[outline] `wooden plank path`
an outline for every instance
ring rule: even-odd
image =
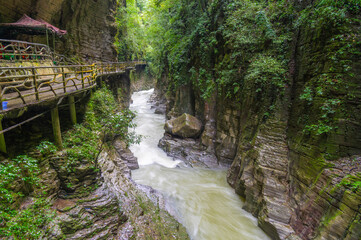
[[[15,125],[3,130],[2,125],[2,117],[13,110],[24,108],[31,105],[35,105],[67,96],[69,99],[70,115],[72,123],[76,124],[76,111],[75,107],[74,94],[94,88],[96,85],[96,80],[98,76],[113,74],[119,74],[124,72],[128,69],[135,68],[136,65],[144,65],[146,62],[136,61],[131,62],[99,63],[88,65],[43,66],[39,67],[0,67],[0,151],[6,153],[7,151],[4,133],[35,119],[40,116],[46,113],[39,114],[21,123]],[[62,143],[60,123],[58,111],[58,106],[51,106],[51,116],[53,128],[54,140],[59,150],[62,149]]]
[[[72,94],[87,90],[96,86],[96,78],[101,75],[121,73],[129,68],[133,68],[139,64],[145,64],[145,62],[138,62],[104,63],[100,63],[89,65],[46,66],[38,67],[0,67],[0,114],[16,109],[22,108],[26,106],[38,104],[42,102],[52,100],[63,96]]]

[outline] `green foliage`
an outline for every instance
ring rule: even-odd
[[[340,183],[341,186],[344,186],[348,188],[352,191],[354,192],[361,191],[361,173],[356,173],[355,175],[351,175],[351,174],[345,176]]]
[[[273,90],[279,90],[275,92],[279,93],[283,90],[285,83],[286,77],[285,79],[286,69],[281,62],[274,58],[269,56],[259,55],[254,59],[249,66],[245,80],[250,81],[257,86],[255,91],[258,92],[264,91],[271,87]]]
[[[38,162],[36,159],[29,157],[25,155],[21,155],[12,160],[16,163],[20,170],[21,180],[25,183],[36,185],[39,180],[37,176],[39,172]]]
[[[50,155],[55,153],[57,150],[56,146],[51,142],[47,141],[43,141],[35,148],[44,156],[50,156]]]
[[[49,205],[46,199],[40,198],[33,204],[29,207],[25,209],[17,211],[11,211],[7,214],[0,213],[2,218],[6,223],[5,225],[0,224],[0,237],[19,239],[39,239],[45,235],[46,231],[44,227],[54,216],[54,212],[49,209]]]
[[[146,36],[142,19],[140,13],[141,9],[143,9],[146,3],[145,1],[129,1],[130,0],[126,1],[126,6],[127,7],[123,6],[123,1],[118,1],[118,5],[116,15],[117,33],[114,44],[118,53],[118,61],[124,61],[144,59],[147,48],[147,43]]]
[[[39,171],[37,160],[32,158],[25,155],[20,155],[11,161],[3,163],[0,163],[0,202],[1,206],[6,208],[8,208],[4,206],[14,203],[14,200],[20,198],[25,194],[27,194],[31,191],[32,185],[37,185],[39,180],[37,176]],[[12,184],[17,182],[22,185],[22,192],[12,192]]]
[[[163,73],[171,80],[167,83],[170,94],[181,86],[188,85],[193,86],[200,96],[206,99],[210,98],[216,91],[228,98],[239,99],[241,94],[245,94],[245,85],[258,86],[254,89],[275,99],[282,94],[286,81],[287,61],[285,55],[288,49],[288,43],[291,39],[289,31],[279,27],[278,19],[284,21],[292,19],[293,14],[292,7],[286,0],[267,4],[261,1],[208,1],[165,0],[163,1],[149,1],[141,14],[143,18],[149,45],[147,55],[148,62],[153,75],[160,79]],[[268,102],[266,108],[267,110],[274,102]]]
[[[302,100],[306,100],[309,104],[310,103],[313,101],[313,92],[311,88],[309,87],[305,87],[303,94],[300,95],[300,99]]]
[[[306,125],[304,129],[304,131],[305,133],[310,132],[316,135],[321,135],[325,133],[327,133],[333,130],[335,128],[333,127],[328,125],[328,122],[326,122],[319,120],[317,123],[317,124]]]
[[[16,181],[20,176],[21,169],[15,164],[12,162],[10,162],[6,164],[0,164],[0,193],[1,193],[0,197],[0,201],[2,206],[11,204],[13,202],[14,196],[12,192],[11,193],[10,184]]]
[[[136,127],[131,121],[135,116],[135,114],[128,110],[118,111],[118,105],[111,91],[105,87],[104,87],[94,93],[88,104],[85,120],[82,124],[77,124],[63,136],[63,142],[66,154],[66,163],[61,167],[69,172],[75,172],[75,168],[81,164],[91,164],[96,172],[96,159],[102,148],[104,142],[113,140],[115,137],[119,137],[129,144],[139,142],[141,138],[127,129]]]
[[[159,79],[165,76],[168,80],[167,84],[169,95],[173,95],[178,88],[185,85],[191,86],[200,97],[208,100],[216,91],[219,96],[240,101],[247,96],[254,97],[254,111],[267,117],[271,115],[277,99],[282,98],[284,91],[288,84],[288,79],[294,72],[291,53],[291,48],[297,32],[302,32],[315,55],[307,64],[312,69],[303,91],[299,97],[309,111],[302,122],[305,133],[320,135],[336,131],[339,118],[348,119],[352,114],[352,109],[345,109],[346,104],[355,98],[357,85],[354,81],[353,61],[360,56],[361,42],[356,30],[360,22],[360,0],[318,0],[302,9],[293,1],[282,0],[278,1],[264,1],[228,0],[224,1],[150,0],[137,3],[131,1],[127,2],[127,8],[123,8],[122,26],[133,31],[143,31],[138,34],[130,34],[124,44],[130,41],[143,44],[144,56],[147,60],[152,74]],[[311,42],[320,43],[313,46]]]
[[[319,6],[321,7],[323,6],[328,7],[330,6],[335,8],[344,9],[353,14],[357,14],[361,13],[361,1],[359,0],[340,0],[334,1],[336,0],[322,0],[320,1],[319,2]]]
[[[52,212],[48,210],[49,208],[44,197],[38,196],[39,198],[35,200],[35,202],[25,209],[17,210],[19,204],[23,197],[29,195],[35,187],[40,187],[38,175],[40,171],[37,160],[25,155],[21,155],[10,161],[0,163],[0,238],[31,239],[39,239],[44,233],[43,226],[51,220]]]
[[[129,132],[128,129],[131,128],[135,128],[136,126],[132,121],[135,116],[135,114],[131,111],[126,109],[114,114],[105,122],[104,121],[103,128],[104,134],[109,138],[109,136],[114,136],[110,137],[111,141],[114,137],[120,137],[119,136],[128,144],[139,143],[141,139],[141,137],[137,135],[133,132]]]
[[[45,196],[36,194],[42,189],[39,177],[40,169],[38,160],[24,155],[20,155],[10,161],[4,161],[0,163],[0,238],[19,239],[41,239],[46,233],[45,226],[53,219],[53,211],[50,210]],[[135,127],[131,122],[135,115],[131,112],[127,110],[123,111],[118,111],[117,104],[111,91],[104,87],[92,95],[93,96],[89,102],[84,123],[75,125],[73,129],[68,131],[64,136],[64,151],[66,155],[62,168],[69,173],[74,173],[75,168],[83,164],[87,164],[93,171],[97,171],[96,164],[96,159],[103,146],[105,140],[112,140],[115,136],[120,137],[125,141],[129,143],[139,141],[139,137],[133,133],[128,131],[128,127]],[[51,143],[47,141],[43,141],[36,148],[42,155],[41,159],[48,157],[56,152],[56,147]],[[26,196],[31,196],[34,202],[24,209],[18,209],[20,204]],[[66,182],[67,188],[73,188],[73,182]],[[91,190],[98,186],[94,185],[89,187]],[[84,187],[83,191],[88,190]]]
[[[337,1],[321,0],[316,4],[314,8],[309,7],[302,11],[299,19],[296,25],[302,28],[309,29],[308,35],[316,42],[322,42],[322,50],[318,45],[315,51],[322,51],[322,55],[317,57],[317,62],[310,62],[309,64],[316,66],[316,71],[306,85],[300,99],[307,102],[307,108],[311,110],[310,114],[315,115],[305,123],[304,131],[319,135],[330,132],[337,129],[338,119],[342,118],[347,119],[353,115],[353,109],[345,108],[348,102],[355,98],[355,86],[358,84],[354,82],[353,60],[361,56],[360,47],[361,42],[355,31],[355,26],[359,25],[359,20],[352,15],[360,11],[360,1]],[[321,67],[322,62],[325,65]]]
[[[66,156],[66,163],[61,166],[69,172],[75,172],[75,167],[83,163],[89,163],[93,164],[95,169],[96,157],[99,151],[98,146],[100,137],[98,136],[99,132],[95,131],[88,127],[83,125],[75,125],[74,128],[66,133],[63,138],[64,139],[63,143],[65,148]]]
[[[120,137],[124,140],[129,144],[133,143],[138,141],[139,139],[133,132],[129,132],[128,129],[136,126],[132,121],[135,116],[135,114],[129,110],[119,110],[118,105],[111,91],[104,86],[102,89],[96,92],[90,100],[88,105],[88,109],[86,117],[86,123],[83,125],[90,127],[91,130],[99,131],[103,133],[103,135],[111,139],[111,140],[115,137]]]

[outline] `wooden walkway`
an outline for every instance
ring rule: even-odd
[[[0,114],[16,109],[22,108],[29,105],[37,104],[64,96],[76,93],[90,89],[96,86],[96,78],[101,75],[110,74],[121,73],[129,68],[133,68],[137,65],[145,64],[145,62],[124,62],[120,63],[100,63],[89,65],[48,66],[36,67],[0,67]]]

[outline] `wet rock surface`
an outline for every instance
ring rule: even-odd
[[[322,116],[326,99],[341,99],[344,93],[340,88],[331,91],[321,97],[305,101],[305,89],[315,84],[320,76],[329,74],[328,67],[334,64],[328,57],[329,47],[325,42],[335,42],[333,33],[326,35],[306,24],[295,31],[290,50],[289,75],[282,96],[276,96],[273,91],[257,93],[258,85],[245,81],[235,99],[230,99],[221,91],[216,91],[210,99],[204,100],[200,93],[202,89],[195,85],[191,94],[183,87],[179,87],[169,94],[164,89],[172,79],[160,78],[157,84],[159,93],[166,97],[170,105],[167,109],[167,116],[178,116],[190,109],[194,110],[193,115],[201,119],[205,128],[201,136],[201,141],[208,151],[214,152],[219,162],[232,164],[227,175],[229,184],[245,199],[245,209],[258,218],[259,224],[272,239],[300,239],[304,240],[315,239],[361,239],[360,214],[361,199],[360,184],[361,149],[361,134],[360,87],[360,58],[352,56],[350,72],[355,76],[349,79],[349,88],[354,90],[356,97],[351,100],[347,100],[336,108],[344,113]],[[179,139],[164,136],[159,145],[171,155],[186,159],[193,148],[191,140],[181,144]],[[321,131],[324,120],[327,127],[332,127],[331,131]],[[349,32],[360,32],[359,25],[352,27]],[[302,1],[301,8],[308,6],[312,8],[309,1]],[[317,131],[308,129],[314,127]]]
[[[121,209],[129,220],[118,229],[118,239],[189,239],[188,235],[184,227],[180,224],[164,210],[164,206],[162,197],[149,187],[138,186],[125,174],[123,169],[127,168],[126,164],[117,156],[115,152],[109,151],[104,151],[100,154],[99,161],[99,165],[102,170],[102,177],[103,175],[105,185],[115,194],[118,201],[121,205]]]
[[[303,240],[314,239],[349,239],[356,240],[361,239],[360,216],[361,193],[360,189],[352,188],[351,183],[345,184],[347,175],[360,176],[361,168],[360,148],[359,125],[354,121],[341,121],[338,130],[333,133],[316,136],[306,135],[299,123],[302,115],[306,111],[299,98],[294,98],[294,108],[289,108],[287,101],[291,102],[291,95],[275,103],[275,111],[266,119],[259,111],[251,93],[245,92],[245,97],[238,105],[226,100],[220,96],[213,97],[212,102],[205,103],[200,100],[195,102],[196,116],[204,122],[204,130],[199,139],[183,139],[167,134],[159,141],[159,146],[166,151],[168,155],[181,160],[190,165],[203,157],[202,153],[208,152],[215,156],[215,160],[221,164],[231,164],[227,178],[229,183],[245,200],[244,208],[258,218],[260,227],[273,239]],[[169,98],[167,102],[171,103],[167,111],[168,116],[179,116],[182,112],[176,112],[176,104],[182,104],[182,100]],[[304,84],[302,78],[295,88],[296,94],[302,94]],[[302,74],[307,74],[307,65],[302,69]]]
[[[302,166],[298,167],[297,171],[293,171],[292,177],[293,181],[292,190],[297,189],[294,193],[293,207],[296,209],[296,214],[292,216],[291,223],[298,235],[303,237],[303,239],[311,238],[317,229],[320,233],[315,239],[361,239],[360,221],[361,213],[360,205],[361,201],[361,189],[351,190],[345,185],[340,184],[341,179],[347,174],[356,174],[361,172],[361,165],[357,164],[357,160],[361,160],[361,156],[354,156],[353,159],[355,160],[353,165],[348,164],[350,160],[349,157],[345,158],[341,158],[333,162],[334,166],[331,168],[322,170],[319,174],[317,180],[307,184],[307,178],[309,179],[311,172],[305,175],[305,171],[309,171],[311,163],[309,162]]]
[[[72,193],[67,192],[64,188],[58,196],[54,195],[51,208],[55,211],[55,217],[48,227],[50,229],[46,237],[50,239],[153,239],[189,239],[185,228],[174,219],[165,209],[164,201],[162,195],[150,187],[138,185],[131,180],[131,173],[129,167],[129,159],[136,160],[134,156],[124,148],[124,143],[120,141],[115,141],[115,148],[107,148],[100,153],[98,160],[98,165],[101,172],[97,176],[94,184],[84,187],[78,189]],[[34,200],[30,198],[21,205],[25,208],[28,205],[33,204]],[[59,192],[61,188],[61,181],[57,180],[55,192]],[[56,171],[50,171],[51,175],[57,176]],[[84,180],[78,184],[84,184]],[[119,149],[122,150],[120,155]]]
[[[121,210],[118,202],[114,194],[110,192],[104,184],[84,198],[67,200],[63,199],[57,199],[53,206],[57,213],[57,218],[55,222],[58,226],[53,229],[57,230],[52,233],[53,238],[64,237],[67,239],[107,239],[116,238],[119,226],[126,222],[127,218]]]
[[[125,142],[119,139],[116,139],[113,144],[114,147],[117,153],[130,170],[134,170],[139,168],[138,162],[136,157],[133,154],[127,147]],[[125,171],[127,170],[125,169],[124,169]],[[130,175],[130,172],[129,173]]]
[[[154,109],[154,113],[157,114],[165,115],[167,110],[167,103],[165,98],[160,97],[156,94],[154,92],[154,95],[153,93],[148,101],[148,103],[151,103],[151,109]]]
[[[290,220],[293,213],[290,204],[288,194],[289,186],[287,180],[288,158],[287,156],[288,150],[286,142],[285,123],[274,121],[263,127],[256,137],[254,146],[242,146],[239,151],[228,173],[228,183],[237,190],[235,191],[246,199],[244,208],[259,218],[259,226],[273,239],[285,239],[295,234],[290,224]]]
[[[185,113],[180,116],[180,117],[173,119],[169,120],[165,123],[165,127],[164,127],[166,132],[179,137],[186,138],[194,138],[199,136],[201,132],[202,128],[202,123],[195,117],[189,114]]]
[[[190,138],[178,138],[171,135],[172,134],[165,133],[163,138],[159,142],[158,146],[164,150],[167,154],[167,155],[172,157],[176,159],[182,160],[186,165],[194,167],[195,166],[200,167],[215,168],[219,168],[220,166],[218,163],[217,158],[214,153],[207,151],[207,147],[201,144],[199,140],[194,139]]]

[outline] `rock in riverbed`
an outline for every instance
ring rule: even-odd
[[[184,138],[192,138],[197,137],[200,135],[202,128],[202,123],[195,117],[186,113],[185,113],[180,116],[180,117],[173,119],[169,120],[165,123],[165,127],[164,127],[166,132],[171,134],[177,136]]]

